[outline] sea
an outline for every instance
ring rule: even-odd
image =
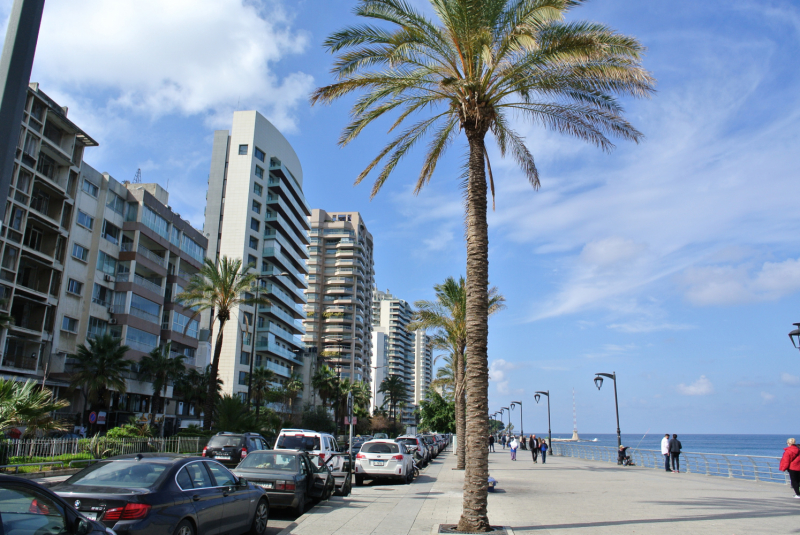
[[[794,435],[721,434],[720,434],[679,434],[678,437],[682,444],[683,452],[713,453],[775,457],[781,457],[786,446],[786,440]],[[633,448],[652,450],[660,450],[660,444],[664,434],[628,434],[623,433],[621,437],[623,445]],[[592,434],[579,432],[580,444],[617,447],[617,434]],[[572,433],[564,434],[553,433],[553,438],[563,438],[568,439],[572,437]],[[537,436],[546,436],[546,432],[542,434],[536,432]],[[800,435],[795,436],[800,444]]]

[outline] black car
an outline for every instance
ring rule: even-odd
[[[49,490],[34,482],[23,478],[0,475],[0,532],[7,534],[25,533],[38,534],[54,534],[69,533],[77,535],[108,535],[104,526],[98,522],[87,519],[67,502]]]
[[[151,453],[113,457],[89,466],[52,489],[85,516],[99,521],[119,535],[201,535],[222,533],[263,535],[266,530],[270,502],[262,489],[233,474],[218,462],[200,457],[183,457],[176,454]]]
[[[260,434],[254,433],[237,433],[221,432],[211,438],[201,454],[205,457],[212,458],[228,466],[235,467],[250,453],[254,451],[269,449],[266,441]]]
[[[307,452],[282,450],[278,451],[261,451],[250,454],[235,469],[234,474],[245,478],[252,483],[265,489],[271,506],[291,508],[298,515],[303,513],[308,502],[317,503],[330,497],[334,490],[334,479],[327,466],[318,467]]]

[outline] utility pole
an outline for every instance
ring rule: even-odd
[[[7,31],[0,61],[0,199],[8,198],[9,189],[22,118],[27,95],[27,88],[30,80],[44,5],[44,0],[15,0],[11,10]],[[0,206],[0,222],[4,221],[5,201]]]

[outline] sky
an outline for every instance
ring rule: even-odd
[[[519,169],[490,143],[489,152],[496,182],[496,209],[489,214],[491,283],[507,298],[507,307],[489,321],[490,413],[521,400],[525,433],[547,431],[546,405],[533,402],[534,391],[550,390],[553,433],[569,433],[573,426],[573,388],[580,435],[615,432],[613,388],[608,380],[599,392],[592,383],[595,372],[617,372],[622,433],[754,433],[799,434],[796,400],[800,390],[800,355],[786,335],[800,319],[800,212],[797,208],[800,142],[800,3],[784,0],[635,1],[595,0],[570,12],[569,19],[598,21],[640,40],[648,49],[643,64],[657,79],[657,93],[649,100],[623,101],[628,119],[647,137],[639,144],[622,141],[609,153],[515,118],[541,173],[541,190],[533,191]],[[406,158],[372,202],[368,181],[353,187],[353,180],[389,139],[380,124],[346,147],[336,144],[353,100],[311,108],[307,96],[317,87],[331,82],[332,58],[321,45],[331,32],[359,22],[351,12],[356,0],[118,0],[47,0],[32,77],[48,95],[69,109],[69,117],[101,144],[85,152],[86,163],[121,180],[132,180],[138,168],[145,182],[156,182],[169,189],[171,206],[197,227],[201,227],[214,129],[229,129],[233,110],[258,109],[285,134],[302,162],[308,205],[330,211],[360,210],[375,241],[376,285],[410,302],[433,298],[433,285],[466,272],[463,214],[459,177],[464,144],[455,144],[428,186],[417,197],[411,192],[420,167],[420,152]],[[0,32],[4,32],[12,0],[0,0]],[[409,0],[430,14],[426,0]],[[518,427],[520,415],[516,409],[510,418]]]

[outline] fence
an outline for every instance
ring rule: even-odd
[[[680,459],[681,470],[688,473],[695,473],[713,476],[788,484],[788,475],[779,470],[780,457],[755,456],[692,452],[681,452]],[[616,463],[618,457],[616,448],[610,447],[554,442],[552,445],[553,455]],[[657,450],[628,449],[628,453],[636,465],[664,470],[664,456]]]
[[[86,454],[91,454],[100,457],[150,452],[194,454],[199,454],[208,441],[207,437],[133,438],[118,438],[101,437],[93,439],[26,439],[8,440],[0,442],[0,465],[9,464],[9,458],[33,458],[56,461],[56,457]]]

